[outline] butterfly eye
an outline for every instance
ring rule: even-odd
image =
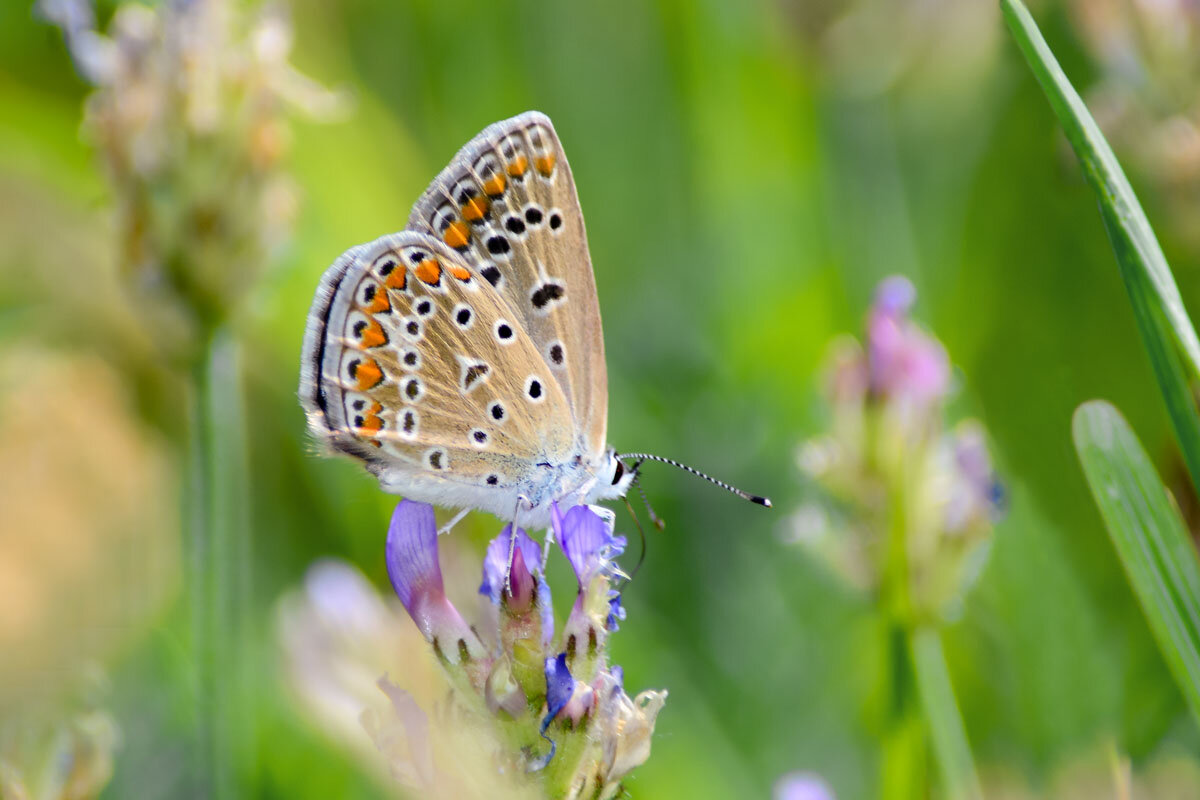
[[[622,462],[617,460],[612,481],[612,485],[617,485],[623,476],[624,474],[625,468]]]

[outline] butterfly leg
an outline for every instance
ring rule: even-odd
[[[555,534],[552,526],[546,529],[544,539],[542,564],[544,565],[548,563],[549,554],[551,547],[555,540]]]
[[[470,509],[462,509],[448,522],[439,528],[437,532],[439,536],[447,533],[470,512]]]
[[[511,597],[511,574],[515,552],[517,524],[517,520],[522,503],[532,507],[530,500],[524,495],[518,495],[513,515],[513,521],[510,527],[510,531],[509,548],[507,558],[505,576],[504,592]]]

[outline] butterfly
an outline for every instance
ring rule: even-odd
[[[532,111],[491,125],[464,146],[417,201],[404,230],[349,249],[323,274],[312,303],[303,344],[299,393],[309,430],[332,450],[360,460],[388,492],[445,507],[483,510],[530,527],[548,527],[552,502],[568,506],[624,496],[636,474],[607,443],[607,378],[600,312],[582,212],[569,165],[550,119]]]

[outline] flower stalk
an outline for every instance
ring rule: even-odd
[[[868,317],[865,343],[845,342],[836,350],[829,388],[832,411],[831,434],[805,443],[799,452],[800,465],[823,495],[796,514],[795,535],[838,574],[873,598],[880,621],[885,666],[881,736],[880,794],[885,800],[927,796],[929,752],[936,756],[949,797],[977,798],[978,784],[940,645],[940,628],[957,613],[986,556],[994,519],[999,511],[999,493],[981,427],[971,421],[946,430],[941,409],[950,388],[949,362],[943,346],[913,323],[908,314],[916,298],[912,285],[904,278],[889,278],[880,285]]]
[[[150,372],[182,402],[170,403],[164,427],[179,437],[185,468],[184,547],[195,665],[196,746],[201,776],[197,794],[219,798],[236,796],[233,738],[254,735],[243,713],[234,726],[231,712],[242,675],[239,656],[248,640],[236,628],[249,577],[245,443],[238,374],[238,345],[230,327],[243,300],[289,229],[296,204],[294,188],[282,167],[288,140],[286,112],[291,108],[318,115],[335,111],[336,98],[303,78],[287,64],[292,32],[280,9],[215,0],[119,5],[105,33],[98,30],[91,5],[84,0],[39,0],[39,14],[59,26],[78,71],[95,87],[85,104],[84,131],[96,148],[112,190],[119,259],[132,316],[142,324]]]

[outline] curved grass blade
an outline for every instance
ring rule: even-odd
[[[1200,721],[1200,562],[1181,517],[1138,440],[1118,411],[1109,403],[1097,400],[1082,404],[1075,413],[1073,423],[1074,442],[1084,473],[1121,561],[1161,651],[1194,716]]]
[[[912,632],[910,640],[911,651],[924,714],[944,785],[945,797],[951,800],[979,800],[983,797],[962,718],[955,696],[942,644],[940,631],[931,627],[922,627]]]
[[[1200,490],[1200,421],[1190,383],[1200,377],[1200,342],[1188,316],[1169,267],[1148,220],[1113,153],[1079,95],[1073,89],[1021,0],[1001,0],[1002,11],[1015,39],[1059,119],[1088,180],[1098,198],[1100,210],[1150,358],[1194,485]]]

